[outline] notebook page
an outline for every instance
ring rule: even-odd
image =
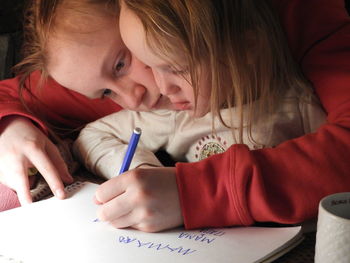
[[[191,231],[179,229],[157,233],[144,233],[139,231],[127,229],[116,229],[102,222],[95,222],[97,206],[92,199],[98,185],[90,183],[83,183],[70,189],[72,196],[65,200],[59,200],[55,197],[23,207],[0,213],[0,254],[20,260],[26,263],[69,262],[95,263],[138,262],[165,262],[169,263],[194,262],[260,262],[282,249],[286,243],[297,239],[300,235],[300,227],[278,228],[245,227],[216,229],[202,229]]]

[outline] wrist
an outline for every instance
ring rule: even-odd
[[[5,116],[0,119],[0,135],[4,132],[7,127],[14,121],[19,120],[30,122],[31,121],[27,118],[19,115],[7,115],[9,116]]]

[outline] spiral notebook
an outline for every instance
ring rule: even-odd
[[[201,229],[190,231],[182,229],[175,229],[158,233],[146,233],[130,229],[116,229],[105,223],[96,221],[96,211],[97,207],[92,200],[93,196],[98,185],[86,182],[82,183],[78,182],[67,188],[69,199],[59,200],[54,197],[19,208],[0,213],[0,262],[49,263],[79,263],[156,262],[179,262],[270,262],[297,245],[302,240],[301,227],[283,227],[279,228],[253,227],[243,227],[212,229]]]

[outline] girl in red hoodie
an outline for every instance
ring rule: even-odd
[[[181,203],[181,211],[186,228],[206,226],[222,226],[240,224],[248,225],[258,221],[271,221],[285,223],[299,222],[315,217],[317,210],[317,203],[321,197],[330,193],[347,190],[350,179],[347,175],[349,168],[347,160],[350,152],[349,109],[350,56],[348,48],[350,42],[349,35],[349,19],[342,0],[332,1],[311,1],[286,0],[274,2],[274,6],[279,15],[294,57],[301,65],[304,73],[311,81],[328,115],[327,123],[316,132],[284,143],[275,148],[250,151],[242,145],[234,145],[225,153],[213,156],[197,163],[178,163],[175,171],[169,168],[176,176],[180,200],[187,200]],[[55,125],[56,131],[71,130],[110,113],[117,111],[121,108],[110,99],[88,99],[75,92],[75,88],[67,89],[50,78],[43,80],[41,92],[35,89],[44,73],[41,57],[34,57],[31,70],[22,70],[17,78],[0,82],[0,92],[1,122],[0,153],[0,180],[18,193],[23,203],[30,201],[27,178],[27,167],[35,166],[46,179],[55,193],[62,189],[61,177],[66,183],[70,181],[66,167],[56,148],[44,134],[48,131],[47,124]],[[137,92],[130,96],[125,96],[116,103],[131,109],[137,109],[143,99],[131,100],[144,92],[134,86],[129,89]],[[85,94],[93,97],[104,94],[110,95],[110,91],[94,86],[96,94]],[[22,96],[30,111],[19,102],[18,88],[22,83],[24,87]],[[158,98],[158,94],[149,86],[151,98]],[[154,230],[148,225],[134,225],[145,230]],[[22,179],[12,185],[11,180],[15,175]],[[119,71],[126,63],[117,63],[115,68]],[[227,177],[227,165],[230,165],[230,173]],[[153,106],[151,101],[143,108]],[[200,177],[185,176],[193,173]],[[33,47],[42,49],[41,43]],[[51,6],[41,3],[44,9]],[[227,185],[232,185],[231,190],[227,191]],[[44,23],[50,21],[45,19],[40,21]],[[80,63],[78,69],[86,64]],[[41,15],[50,14],[42,11]]]

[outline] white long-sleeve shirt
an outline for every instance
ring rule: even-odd
[[[159,150],[165,150],[176,161],[196,162],[212,155],[226,151],[230,145],[236,143],[231,129],[224,126],[218,119],[214,120],[215,134],[212,130],[212,116],[211,112],[200,118],[193,118],[185,111],[160,110],[149,112],[139,112],[124,110],[100,119],[87,125],[81,132],[74,144],[74,152],[84,164],[88,170],[107,179],[117,175],[126,151],[128,142],[135,127],[141,127],[142,133],[137,149],[129,169],[145,164],[156,166],[162,166],[153,153]],[[274,147],[282,142],[314,131],[325,122],[325,114],[319,105],[301,100],[290,91],[274,113],[255,121],[251,133],[255,141],[249,140],[248,129],[244,127],[243,142],[251,149],[257,149],[267,147]],[[222,109],[221,113],[224,120],[230,123],[230,109]]]

